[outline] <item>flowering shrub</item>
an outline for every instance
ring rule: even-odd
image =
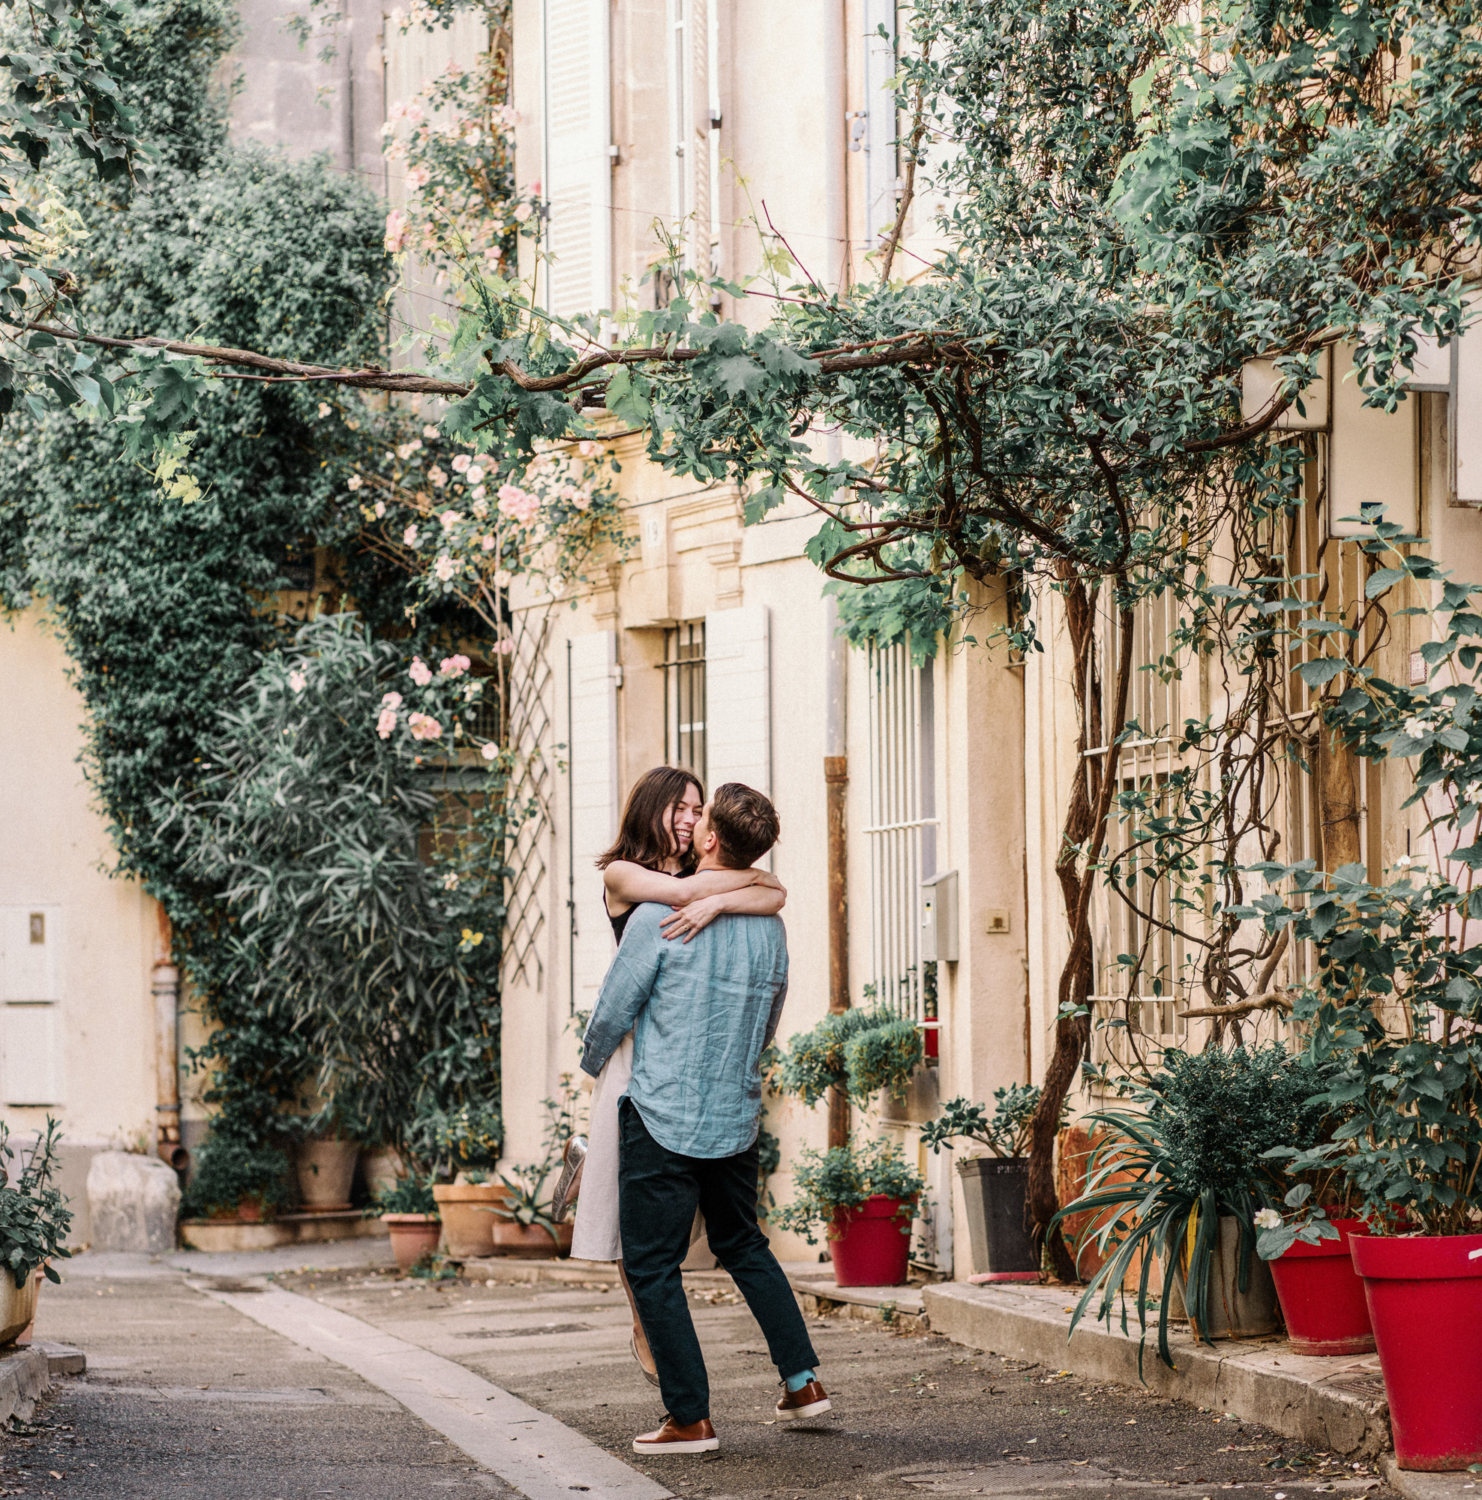
[[[499,1094],[498,985],[507,809],[504,763],[495,752],[458,769],[457,781],[443,773],[459,740],[469,736],[481,688],[463,654],[408,659],[406,642],[376,641],[356,615],[323,616],[301,628],[291,650],[267,657],[200,743],[205,764],[198,788],[161,798],[156,810],[185,854],[184,872],[222,892],[220,911],[230,921],[229,962],[222,983],[254,1003],[257,1028],[298,1038],[302,1069],[316,1068],[324,1113],[357,1139],[391,1145],[421,1170],[414,1121],[425,1112],[497,1108]],[[218,1030],[200,1055],[209,1062],[231,1039]]]
[[[589,440],[528,455],[460,451],[429,423],[416,435],[386,446],[379,469],[367,466],[349,476],[346,483],[364,518],[363,545],[413,577],[413,596],[423,608],[456,604],[474,612],[486,627],[487,649],[497,661],[508,658],[513,648],[508,606],[510,587],[520,578],[528,587],[527,597],[552,605],[590,582],[590,569],[601,559],[622,558],[628,547],[610,478],[612,465],[599,442]],[[416,739],[436,740],[449,724],[421,702],[403,704],[400,696],[381,704],[378,726],[388,735],[402,723]],[[445,687],[471,671],[468,657],[450,656],[434,667],[417,658],[408,673],[413,688]],[[507,670],[499,671],[488,688],[498,723],[502,722]],[[480,683],[469,681],[459,690],[467,703],[480,696]]]
[[[456,61],[411,99],[391,102],[383,128],[384,152],[393,163],[404,163],[403,182],[408,195],[405,209],[393,208],[386,219],[385,248],[390,253],[414,252],[431,261],[507,274],[514,268],[517,235],[524,225],[534,232],[540,223],[539,182],[522,193],[516,188],[514,145],[515,112],[508,102],[510,0],[490,0],[482,7],[488,22],[489,46],[466,67]],[[451,9],[418,2],[407,11],[392,11],[391,22],[403,36],[416,29],[432,30],[450,23]]]

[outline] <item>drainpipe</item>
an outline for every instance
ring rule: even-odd
[[[825,597],[825,721],[824,778],[826,791],[829,1012],[836,1015],[849,1009],[846,808],[848,776],[846,734],[847,642],[837,634],[837,603],[833,596]],[[846,0],[825,3],[823,20],[824,76],[823,82],[825,234],[828,258],[826,276],[836,290],[843,291],[851,281],[848,210]],[[847,1094],[836,1088],[829,1095],[828,1147],[848,1144],[851,1111]],[[843,455],[838,431],[828,436],[827,457],[832,464]]]
[[[188,1166],[189,1157],[181,1142],[180,1119],[178,1002],[179,998],[179,970],[172,962],[172,935],[170,921],[162,905],[156,904],[158,922],[151,982],[154,1011],[155,1056],[157,1085],[157,1150],[160,1157],[179,1172]]]
[[[837,608],[834,596],[825,599],[826,656],[824,781],[826,790],[829,987],[829,1012],[836,1015],[849,1009],[846,808],[848,773],[846,749],[846,694],[847,642],[836,634]],[[829,1093],[829,1147],[847,1145],[849,1133],[849,1103],[847,1093],[837,1088]]]

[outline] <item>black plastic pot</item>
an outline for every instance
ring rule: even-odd
[[[974,1271],[979,1274],[1038,1273],[1041,1261],[1030,1226],[1027,1198],[1029,1158],[996,1158],[982,1155],[956,1163],[963,1184],[967,1223]]]

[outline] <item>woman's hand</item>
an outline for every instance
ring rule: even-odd
[[[719,915],[730,908],[727,897],[722,894],[696,899],[674,909],[674,913],[661,923],[661,931],[666,939],[682,938],[687,943]]]

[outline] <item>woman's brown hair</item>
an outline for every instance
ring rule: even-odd
[[[643,775],[631,789],[624,810],[617,840],[595,863],[600,870],[615,861],[627,861],[657,870],[675,853],[666,820],[667,812],[681,801],[690,785],[695,787],[703,804],[704,786],[692,772],[672,767],[656,767]],[[692,845],[681,858],[681,873],[689,873],[698,859]]]

